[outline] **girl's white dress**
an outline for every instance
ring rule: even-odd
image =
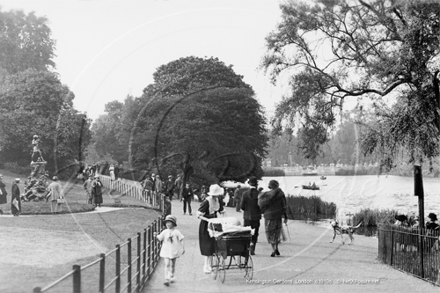
[[[183,252],[183,246],[181,241],[185,238],[184,237],[179,230],[172,228],[174,229],[166,229],[161,232],[157,237],[158,240],[162,241],[162,247],[160,253],[160,257],[173,259],[181,256]]]

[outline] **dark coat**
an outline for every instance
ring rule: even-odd
[[[103,203],[102,190],[103,185],[102,184],[99,180],[97,180],[92,183],[92,193],[94,204],[101,204]]]
[[[183,188],[182,193],[182,198],[186,200],[191,200],[194,196],[194,194],[191,188]]]
[[[246,190],[243,194],[241,202],[240,207],[244,212],[243,217],[246,220],[260,220],[261,218],[261,210],[259,206],[258,205],[258,197],[259,193],[257,189],[254,187],[249,188],[251,189]]]
[[[215,238],[211,238],[207,229],[209,224],[205,220],[201,220],[199,227],[199,243],[201,254],[205,256],[211,256],[215,251]],[[204,214],[202,215],[207,218],[217,218],[217,213],[209,215],[209,204],[208,200],[204,200],[201,204],[198,211]],[[220,202],[220,207],[218,211],[223,211],[223,206],[222,201],[218,201]]]
[[[2,182],[0,182],[0,204],[8,203],[7,202],[7,193],[5,184]]]
[[[279,219],[286,216],[286,200],[284,192],[279,188],[275,188],[275,189],[259,194],[258,199],[258,204],[261,210],[264,214],[264,218],[270,220],[275,219]]]
[[[19,186],[14,182],[12,186],[11,206],[11,211],[13,215],[17,214],[21,212],[21,202]],[[15,198],[18,202],[18,209],[13,203],[13,202]]]

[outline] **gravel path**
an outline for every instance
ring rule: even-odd
[[[383,264],[377,260],[377,238],[356,235],[353,245],[343,245],[338,237],[334,243],[329,243],[332,237],[332,231],[328,228],[312,225],[297,221],[289,221],[289,229],[291,240],[284,243],[280,246],[281,257],[270,257],[271,250],[264,233],[264,226],[260,230],[259,242],[256,251],[257,255],[253,256],[254,268],[253,281],[247,282],[243,277],[243,273],[236,269],[226,271],[226,279],[224,283],[212,279],[209,275],[205,275],[202,270],[203,258],[200,254],[198,242],[198,229],[199,221],[196,216],[183,215],[181,202],[173,200],[172,214],[178,217],[178,228],[185,237],[185,243],[186,253],[176,261],[176,282],[167,287],[163,285],[164,277],[163,261],[160,262],[155,272],[147,284],[143,292],[351,292],[440,292],[440,288]],[[235,217],[242,222],[242,214],[236,212],[235,208],[226,208],[226,216]],[[192,202],[193,209],[197,209],[200,203]]]

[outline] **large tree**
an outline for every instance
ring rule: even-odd
[[[5,72],[8,74],[14,74],[27,69],[31,68],[44,71],[55,67],[54,59],[55,42],[51,37],[51,31],[49,27],[47,18],[43,17],[37,17],[34,12],[26,14],[22,11],[2,11],[0,6],[0,75]]]
[[[66,86],[61,83],[56,74],[45,71],[38,71],[30,69],[19,73],[6,76],[0,80],[0,129],[0,157],[3,162],[16,162],[20,165],[26,166],[31,162],[32,143],[32,136],[36,134],[40,137],[42,144],[41,148],[44,158],[48,163],[48,169],[55,172],[63,169],[77,160],[83,160],[84,151],[91,138],[90,127],[91,122],[85,114],[79,112],[73,108],[74,95]]]
[[[338,0],[316,0],[314,4],[291,1],[281,4],[282,18],[276,29],[266,38],[267,52],[261,66],[268,71],[274,81],[288,82],[291,90],[277,106],[273,124],[276,131],[286,127],[299,127],[302,141],[309,142],[308,151],[316,153],[317,147],[327,141],[329,132],[335,124],[345,101],[365,97],[371,99],[375,116],[369,123],[372,127],[362,136],[364,149],[368,154],[379,149],[383,154],[382,164],[390,168],[397,150],[402,147],[408,150],[412,160],[439,155],[439,142],[440,116],[439,101],[440,3],[431,1],[367,0],[348,1]],[[289,77],[288,81],[281,79],[281,75]]]
[[[261,161],[264,157],[267,140],[265,128],[265,120],[261,106],[255,98],[251,87],[242,81],[242,77],[234,73],[231,66],[227,66],[216,58],[206,59],[188,56],[159,67],[154,76],[154,83],[146,88],[142,99],[144,106],[133,126],[130,147],[133,165],[143,168],[157,168],[160,173],[179,171],[183,173],[185,181],[190,180],[198,182],[217,182],[230,179],[243,181],[250,175],[262,176]]]

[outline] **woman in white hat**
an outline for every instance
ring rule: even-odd
[[[201,204],[197,214],[206,218],[216,218],[218,213],[223,214],[223,205],[221,201],[219,201],[219,196],[224,195],[224,189],[217,184],[215,184],[210,186],[208,196]],[[199,227],[199,242],[201,254],[205,256],[204,269],[204,273],[211,273],[211,262],[212,256],[215,251],[215,240],[209,236],[208,229],[208,224],[205,220],[201,220]]]

